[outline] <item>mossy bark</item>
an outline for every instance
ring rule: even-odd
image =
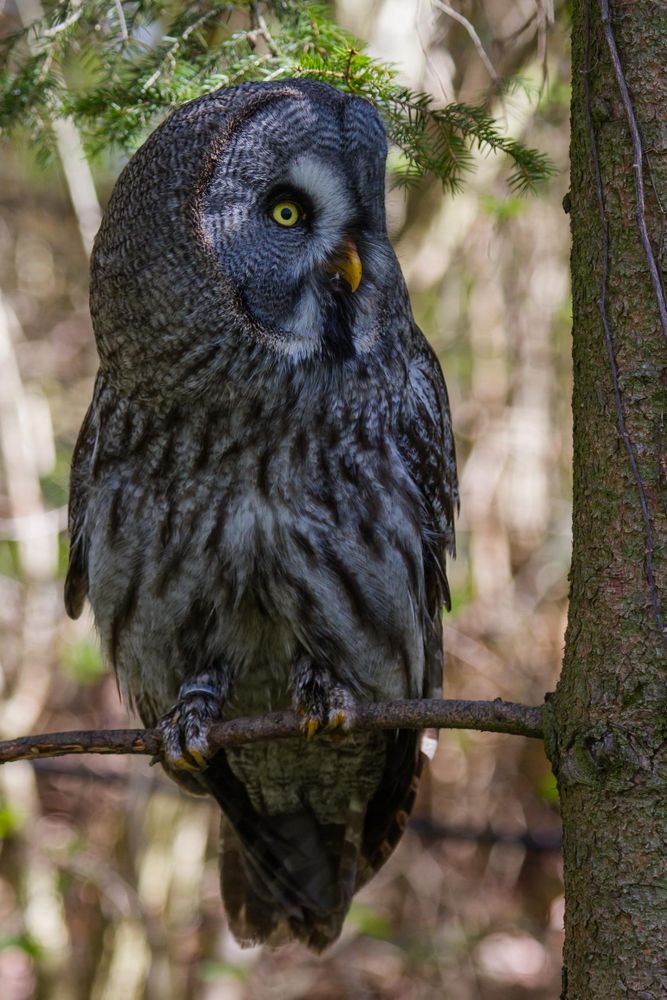
[[[667,562],[667,339],[660,320],[659,299],[640,234],[632,137],[612,59],[601,0],[574,0],[571,180],[572,271],[574,316],[574,499],[570,613],[562,678],[548,708],[547,747],[559,784],[563,810],[566,908],[563,990],[565,1000],[664,999],[667,994],[667,717],[666,666]],[[640,133],[644,162],[644,212],[652,250],[663,278],[667,189],[667,9],[661,1],[610,2],[609,21]]]

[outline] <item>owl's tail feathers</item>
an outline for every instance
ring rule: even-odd
[[[296,938],[315,951],[322,951],[339,936],[354,891],[360,835],[363,824],[363,813],[352,804],[348,824],[320,824],[310,811],[269,816],[245,815],[241,827],[222,816],[221,884],[224,903],[232,932],[242,945],[264,942],[276,946]]]

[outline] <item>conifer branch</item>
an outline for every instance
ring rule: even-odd
[[[318,79],[372,101],[385,121],[390,139],[403,154],[394,179],[406,185],[429,173],[438,177],[447,190],[459,190],[465,173],[474,165],[473,150],[477,147],[507,156],[510,162],[509,187],[519,191],[531,190],[557,172],[547,156],[506,135],[485,105],[452,104],[442,108],[434,104],[430,96],[399,85],[395,69],[363,53],[363,44],[333,22],[325,6],[293,0],[269,0],[263,4],[201,0],[174,8],[159,0],[145,0],[140,4],[122,0],[80,0],[75,6],[64,2],[38,20],[0,40],[0,65],[7,67],[0,77],[0,131],[25,133],[45,159],[53,152],[52,122],[57,118],[71,118],[81,133],[89,156],[97,156],[113,145],[131,153],[164,116],[177,105],[221,87],[249,81],[269,81],[290,77]],[[239,15],[247,21],[247,28],[239,27]],[[232,30],[230,14],[237,15]]]

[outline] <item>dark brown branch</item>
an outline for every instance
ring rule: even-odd
[[[358,706],[352,729],[356,731],[438,728],[469,729],[543,738],[542,708],[501,701],[434,700],[407,700]],[[24,737],[0,742],[0,764],[10,761],[86,753],[160,755],[160,734],[155,730],[124,729],[120,730],[53,733]],[[282,738],[299,735],[301,731],[298,717],[291,710],[250,718],[241,718],[213,725],[209,732],[210,747],[214,749],[267,739]]]

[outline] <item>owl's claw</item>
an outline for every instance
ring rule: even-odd
[[[348,717],[348,713],[344,710],[338,709],[330,720],[326,728],[327,732],[334,730],[339,729],[345,732],[349,731],[351,727],[351,721]]]
[[[301,723],[301,728],[305,735],[307,740],[311,740],[316,736],[327,736],[333,739],[344,739],[349,733],[351,729],[353,714],[340,708],[331,708],[324,719],[321,715],[306,714]]]
[[[307,740],[311,740],[316,736],[329,736],[334,739],[344,739],[351,730],[355,712],[355,701],[347,689],[333,680],[327,673],[314,673],[299,684],[294,702],[297,714],[301,716],[301,729]]]
[[[315,736],[320,728],[320,722],[317,718],[306,717],[301,724],[307,739],[310,740]]]
[[[208,745],[208,730],[211,723],[220,717],[222,702],[215,688],[190,685],[181,687],[179,700],[159,721],[157,727],[162,736],[161,761],[167,769],[177,773],[197,774],[206,769],[210,752]]]

